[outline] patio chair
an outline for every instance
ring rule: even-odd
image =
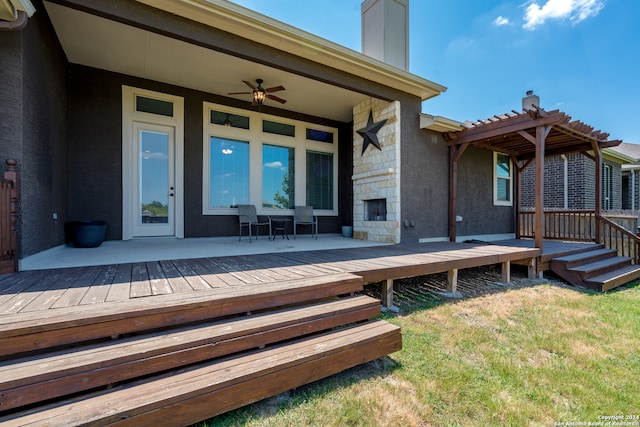
[[[295,212],[294,217],[293,232],[294,230],[294,240],[296,239],[297,229],[297,225],[311,225],[312,236],[317,240],[318,228],[318,221],[317,217],[313,215],[313,206],[295,206],[294,209]]]
[[[239,241],[241,240],[243,227],[248,227],[248,233],[251,243],[252,239],[252,229],[255,225],[256,233],[256,239],[258,238],[260,226],[269,226],[269,236],[271,236],[271,222],[268,218],[265,220],[260,220],[256,212],[256,207],[253,205],[238,205],[239,231]]]

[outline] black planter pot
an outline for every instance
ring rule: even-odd
[[[91,248],[100,246],[103,242],[106,235],[107,225],[106,221],[96,221],[84,220],[82,221],[73,221],[65,223],[65,229],[66,243],[78,248]]]

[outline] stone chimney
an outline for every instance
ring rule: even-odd
[[[523,112],[533,109],[535,109],[535,107],[540,107],[540,100],[539,96],[535,95],[533,91],[532,90],[528,90],[525,97],[523,97],[522,102],[522,108]]]
[[[403,70],[409,71],[409,0],[364,0],[361,5],[362,33],[362,52],[367,55]]]

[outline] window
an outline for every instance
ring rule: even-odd
[[[295,176],[294,169],[295,161],[293,148],[282,147],[264,144],[263,147],[262,206],[266,208],[287,209],[292,209],[295,204]]]
[[[306,130],[306,138],[309,140],[324,142],[329,143],[333,143],[333,133],[331,132],[324,131],[308,128]]]
[[[210,157],[209,162],[210,166],[209,181],[209,208],[233,208],[240,204],[249,204],[249,142],[221,138],[211,137],[209,148]]]
[[[281,123],[267,120],[263,120],[263,132],[293,137],[295,136],[295,126],[288,124]]]
[[[338,189],[336,183],[338,172],[338,129],[326,126],[208,102],[203,102],[203,152],[202,215],[237,215],[237,204],[255,204],[259,215],[294,215],[294,205],[309,205],[314,207],[314,215],[338,216]]]
[[[512,206],[512,170],[510,157],[505,154],[494,152],[494,205],[508,206]]]
[[[245,116],[229,113],[211,110],[210,115],[210,123],[230,127],[234,127],[244,129],[249,129],[249,118]]]
[[[326,153],[307,151],[306,160],[306,176],[307,180],[306,193],[306,204],[312,206],[316,209],[320,209],[333,210],[333,155],[330,153]]]
[[[174,115],[173,102],[137,95],[136,98],[136,111],[149,113],[161,115],[169,117],[173,117]]]

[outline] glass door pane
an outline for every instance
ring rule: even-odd
[[[132,204],[134,221],[133,232],[133,237],[168,236],[175,235],[174,222],[174,202],[175,198],[174,179],[174,130],[170,127],[139,123],[136,127],[136,150],[135,155],[137,156],[134,188]]]
[[[139,219],[142,224],[149,224],[168,223],[169,201],[169,169],[168,165],[169,151],[169,134],[146,131],[142,130],[140,137],[140,194],[139,203],[141,215]]]

